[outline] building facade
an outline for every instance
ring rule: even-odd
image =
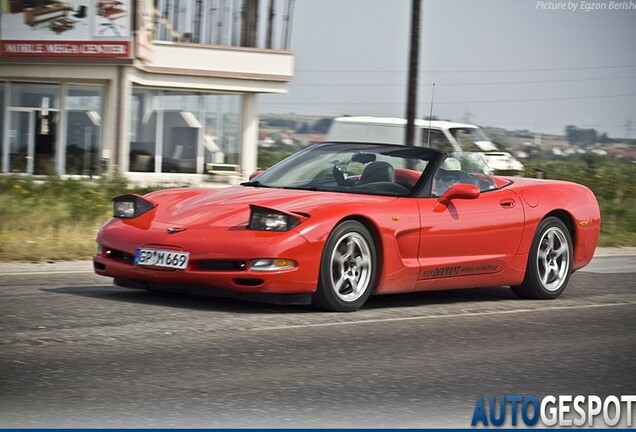
[[[117,172],[139,181],[198,181],[209,172],[244,178],[256,169],[258,129],[257,95],[261,93],[283,93],[293,76],[293,54],[288,50],[293,0],[97,0],[93,1],[1,0],[0,8],[0,172],[5,173],[91,176]]]

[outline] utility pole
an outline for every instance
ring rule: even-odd
[[[412,0],[411,21],[410,40],[409,63],[408,75],[407,94],[406,124],[405,133],[405,145],[414,145],[415,135],[415,122],[417,103],[418,69],[419,63],[419,44],[421,0]]]
[[[464,114],[463,119],[464,123],[470,124],[471,122],[471,118],[476,116],[467,108],[466,108],[464,112]]]

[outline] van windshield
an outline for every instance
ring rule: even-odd
[[[478,128],[468,128],[458,127],[449,129],[450,133],[454,137],[461,147],[462,151],[497,151],[497,148],[486,135],[485,133]]]

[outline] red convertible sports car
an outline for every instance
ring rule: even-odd
[[[489,176],[478,153],[446,153],[428,148],[378,144],[324,143],[302,150],[240,185],[221,189],[197,188],[168,189],[141,196],[131,194],[114,198],[114,217],[99,231],[94,266],[97,274],[113,277],[116,284],[124,287],[235,296],[241,298],[310,303],[319,308],[334,311],[353,311],[361,307],[370,295],[479,287],[508,286],[522,298],[554,299],[564,291],[572,272],[591,262],[601,228],[599,208],[592,191],[581,185],[556,181]]]

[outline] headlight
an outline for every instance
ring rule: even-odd
[[[274,231],[285,232],[300,224],[300,219],[285,213],[259,206],[251,205],[250,208],[251,210],[250,221],[247,228],[251,230]]]
[[[157,205],[140,196],[135,194],[127,194],[113,198],[114,206],[113,216],[117,218],[128,219],[135,218],[147,212]]]
[[[280,271],[293,269],[298,265],[295,261],[287,259],[258,259],[250,261],[250,269],[254,271]]]

